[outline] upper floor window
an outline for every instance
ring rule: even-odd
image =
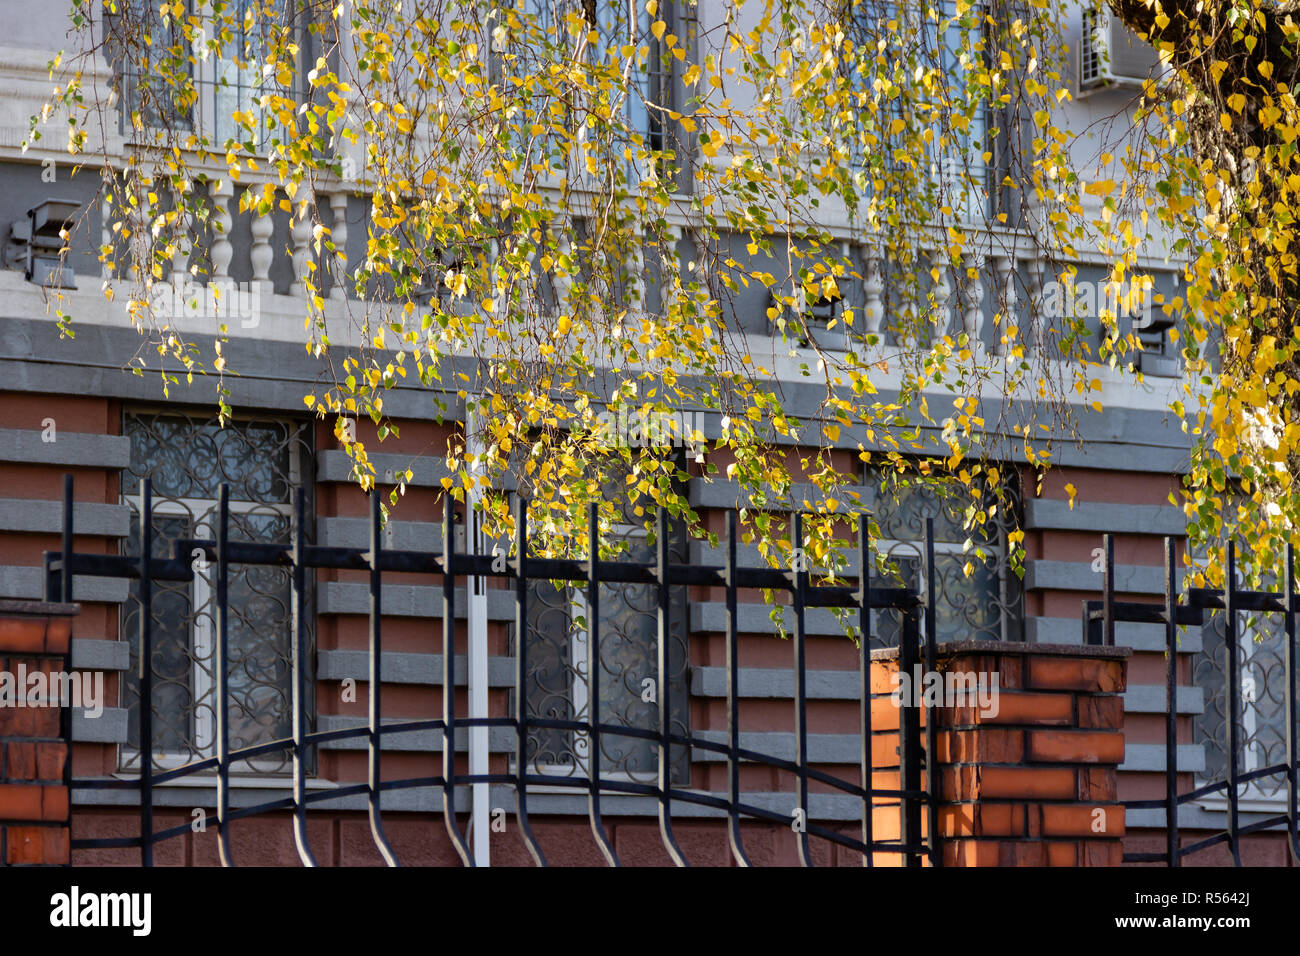
[[[124,133],[146,136],[155,131],[193,136],[177,136],[178,143],[221,149],[231,140],[251,146],[254,153],[266,153],[274,141],[291,138],[277,127],[277,115],[283,113],[283,99],[301,103],[308,90],[304,78],[319,54],[319,40],[308,25],[317,20],[313,10],[320,0],[232,0],[222,6],[194,0],[181,3],[187,18],[197,18],[198,30],[187,34],[173,12],[165,16],[157,0],[122,0],[124,13],[106,18],[106,40],[118,85],[120,124]],[[277,50],[279,59],[292,58],[294,69],[271,74],[262,68]],[[252,134],[234,118],[237,112],[254,117]]]
[[[935,208],[963,221],[979,220],[988,213],[990,167],[987,161],[989,123],[985,103],[972,91],[972,78],[981,67],[985,49],[984,31],[987,3],[963,4],[964,12],[959,13],[957,0],[920,3],[909,0],[869,0],[854,4],[853,39],[861,58],[863,49],[874,51],[881,42],[894,62],[885,69],[900,70],[914,77],[919,72],[938,71],[943,81],[932,86],[911,82],[900,84],[898,95],[887,96],[887,106],[875,123],[884,132],[876,160],[888,169],[912,168]],[[857,62],[849,80],[863,101],[861,108],[870,110],[880,61],[868,54]],[[895,119],[903,130],[921,128],[925,135],[924,152],[918,156],[893,130]],[[873,159],[855,142],[856,162],[870,168]]]
[[[521,92],[536,85],[523,82],[526,76],[549,73],[544,47],[562,51],[570,57],[577,48],[592,69],[610,70],[622,60],[623,47],[646,48],[647,56],[631,71],[628,85],[595,76],[593,85],[617,103],[629,139],[638,139],[647,159],[634,159],[627,172],[633,175],[646,175],[648,162],[666,152],[678,152],[674,138],[677,128],[668,115],[680,106],[674,56],[666,38],[673,34],[673,44],[680,52],[684,39],[672,33],[685,23],[671,0],[663,0],[653,18],[641,3],[631,4],[617,0],[520,0],[515,5],[506,4],[491,35],[490,81],[503,85],[509,95],[520,100],[525,113],[509,119],[516,128],[515,146],[524,153],[526,167],[542,164],[563,175],[565,160],[574,168],[567,171],[574,182],[592,174],[571,145],[584,139],[585,114],[576,115],[571,139],[563,141],[550,132],[537,132],[554,122],[552,98],[539,93],[535,96]],[[666,24],[662,37],[656,36],[650,27],[656,19]],[[656,172],[663,173],[669,164],[660,160]],[[631,141],[618,147],[619,154],[625,147],[636,152]],[[629,9],[637,11],[635,23],[630,18]]]
[[[294,533],[293,493],[311,473],[310,430],[302,424],[271,420],[235,421],[222,427],[215,421],[166,412],[128,412],[123,429],[131,443],[131,466],[122,474],[121,499],[132,508],[132,522],[124,553],[138,556],[141,542],[138,506],[141,479],[152,479],[153,554],[169,558],[178,539],[216,539],[219,484],[230,483],[230,540],[290,544]],[[152,605],[153,747],[157,766],[180,765],[215,753],[216,711],[216,565],[195,553],[193,581],[155,581]],[[291,677],[294,611],[290,572],[285,567],[230,565],[228,583],[228,717],[232,750],[289,736],[291,729]],[[133,663],[123,689],[123,704],[130,712],[130,736],[120,761],[124,769],[138,768],[140,741],[138,734],[140,606],[138,582],[132,582],[129,600],[121,607],[120,630],[131,647]],[[285,755],[273,753],[257,760],[255,770],[270,773],[284,768]]]

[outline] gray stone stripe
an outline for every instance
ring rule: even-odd
[[[1066,500],[1030,499],[1024,503],[1026,529],[1074,530],[1101,533],[1111,532],[1118,533],[1183,536],[1186,531],[1186,519],[1180,508],[1169,505],[1137,505],[1076,501],[1072,510]]]
[[[384,584],[381,593],[384,615],[401,617],[442,618],[442,588],[437,586]],[[319,614],[358,614],[365,615],[369,613],[369,584],[350,582],[326,582],[318,586],[317,610]],[[503,589],[487,589],[488,619],[496,621],[510,621],[514,619],[514,593]],[[455,594],[455,611],[458,619],[465,618],[467,597],[465,588],[457,588]]]
[[[401,652],[384,652],[381,656],[382,683],[434,686],[442,686],[443,655]],[[349,650],[326,650],[318,653],[317,680],[337,680],[352,679],[364,682],[369,680],[369,655],[367,651]],[[492,687],[514,687],[514,657],[489,657],[488,684]],[[465,655],[456,655],[454,659],[456,686],[468,685],[468,662]]]
[[[80,638],[74,638],[71,643],[71,657],[72,667],[77,670],[126,671],[130,666],[130,647],[127,641]]]
[[[1180,828],[1189,829],[1225,830],[1227,817],[1226,811],[1210,810],[1195,804],[1184,804],[1177,810]],[[1166,812],[1160,808],[1127,810],[1125,816],[1125,827],[1127,832],[1139,829],[1165,829]],[[1250,811],[1243,809],[1240,814],[1240,821],[1243,827],[1256,821],[1286,813],[1285,801],[1281,801],[1273,811]],[[1285,829],[1284,825],[1267,829],[1274,831]],[[1183,859],[1194,861],[1199,855]]]
[[[807,760],[811,763],[840,764],[859,764],[861,760],[861,737],[856,734],[808,734]],[[740,737],[740,747],[766,756],[791,761],[795,758],[795,734],[784,732],[741,732]],[[700,730],[693,733],[696,738],[712,743],[725,744],[729,741],[726,731]],[[717,762],[726,760],[726,755],[712,751],[693,750],[692,762]]]
[[[128,711],[124,708],[106,707],[101,715],[96,718],[87,717],[84,711],[73,708],[71,721],[72,740],[76,742],[114,744],[125,744],[128,739]]]
[[[690,604],[690,623],[692,633],[724,633],[726,628],[726,606],[724,602],[699,602]],[[776,625],[769,619],[770,606],[764,603],[739,603],[737,612],[739,633],[776,634]],[[810,608],[805,611],[805,633],[811,636],[845,636],[845,630],[828,608]],[[793,628],[794,618],[792,608],[785,607],[784,620],[787,628]]]
[[[1025,622],[1026,641],[1033,643],[1062,644],[1081,644],[1083,639],[1081,616],[1073,618],[1039,617],[1028,617]],[[1163,652],[1166,648],[1166,638],[1163,625],[1141,623],[1117,622],[1115,628],[1115,642],[1117,646],[1129,647],[1139,651],[1154,651]],[[1178,649],[1180,653],[1199,653],[1204,646],[1200,627],[1185,627],[1179,633]]]
[[[118,603],[128,599],[129,585],[125,579],[94,577],[75,575],[73,581],[73,600],[79,602],[95,602]],[[0,597],[39,599],[44,595],[44,574],[41,568],[2,566],[0,570]]]
[[[793,700],[795,695],[793,671],[781,668],[740,668],[739,675],[739,697]],[[808,699],[860,701],[859,677],[855,671],[807,671],[806,682]],[[1165,690],[1163,685],[1130,686],[1124,696],[1124,711],[1136,713],[1165,713]],[[691,695],[699,697],[726,698],[726,669],[721,667],[694,667],[691,676]],[[1204,711],[1204,691],[1197,687],[1179,687],[1176,698],[1179,714],[1198,714]]]
[[[386,534],[382,547],[394,550],[442,551],[442,523],[393,521],[384,530]],[[318,520],[317,527],[320,545],[330,547],[369,548],[370,521],[366,518],[327,517]],[[456,548],[464,549],[463,526],[456,526]],[[391,527],[391,536],[386,535]]]
[[[61,342],[57,324],[50,319],[0,318],[0,374],[9,389],[30,393],[59,393],[108,396],[141,401],[157,401],[156,386],[145,377],[122,375],[121,366],[138,349],[138,336],[133,329],[93,325],[80,329],[75,340]],[[1121,414],[1087,417],[1079,423],[1085,447],[1079,450],[1066,443],[1058,450],[1058,464],[1129,471],[1177,473],[1187,469],[1190,442],[1160,410],[1120,409]],[[224,349],[230,367],[242,373],[226,382],[235,405],[303,411],[302,394],[317,387],[325,367],[294,342],[234,336]],[[825,389],[809,381],[793,379],[783,382],[787,410],[795,417],[812,419],[825,402]],[[428,418],[431,393],[422,384],[400,385],[387,395],[386,410],[396,417]],[[865,426],[843,429],[836,447],[848,449],[889,450],[884,442],[868,439]],[[195,380],[188,397],[202,405],[216,401],[216,381],[206,377]],[[453,392],[442,396],[449,418],[460,419],[464,404]],[[463,371],[472,377],[480,373],[471,357],[452,357],[452,372]],[[945,452],[935,428],[922,428],[924,447]],[[979,413],[991,422],[1001,420],[993,399]],[[718,418],[710,413],[704,424],[705,435],[716,436]],[[196,335],[193,341],[202,348],[210,348],[213,336]],[[896,399],[897,391],[883,390],[878,399],[885,402]],[[1009,419],[1026,406],[1017,400],[1011,403]],[[185,371],[172,361],[165,366],[176,374]],[[55,357],[51,361],[32,362],[32,355]],[[778,436],[780,444],[792,444],[795,438]]]
[[[444,733],[437,730],[385,733],[382,739],[383,751],[420,752],[443,752]],[[366,718],[340,715],[320,715],[317,719],[318,730],[327,732],[357,728],[364,728],[368,726]],[[493,727],[489,729],[489,751],[496,753],[513,753],[516,748],[515,733],[508,727]],[[353,738],[325,742],[320,745],[322,749],[341,750],[366,750],[368,745],[364,734]],[[456,730],[456,751],[461,752],[468,750],[469,728],[461,727]],[[383,724],[403,723],[421,718],[384,718]]]
[[[792,670],[781,668],[739,668],[739,697],[746,698],[793,699],[795,694],[795,676]],[[806,672],[806,690],[808,699],[847,700],[860,700],[860,689],[858,673],[847,671],[820,670]],[[690,692],[694,697],[726,698],[726,669],[722,667],[693,667],[691,674]]]
[[[1125,761],[1119,766],[1119,770],[1125,772],[1165,772],[1166,756],[1164,744],[1126,744]],[[1177,754],[1179,772],[1203,772],[1205,768],[1205,753],[1203,747],[1195,744],[1179,744]]]
[[[42,533],[61,533],[63,521],[63,506],[61,501],[21,499],[0,499],[0,531]],[[76,503],[74,507],[74,529],[77,534],[125,537],[129,531],[130,506],[119,504]]]
[[[128,437],[55,431],[55,441],[47,442],[42,440],[43,431],[39,429],[0,429],[0,461],[26,464],[116,468],[126,468],[130,462],[130,443]]]
[[[721,567],[725,564],[726,558],[725,544],[721,543],[716,547],[702,541],[691,541],[688,553],[691,564]],[[756,545],[737,543],[737,567],[766,569],[772,567],[760,553]],[[844,550],[845,565],[837,572],[842,575],[856,576],[858,567],[856,552],[854,546]],[[812,573],[826,573],[826,567],[814,564],[809,567]]]
[[[440,486],[441,479],[450,475],[443,460],[427,454],[416,457],[404,454],[379,453],[367,455],[374,469],[378,480],[381,484],[393,484],[397,479],[387,477],[390,472],[394,476],[409,470],[414,473],[414,478],[407,484],[420,487]],[[317,480],[323,482],[347,482],[353,465],[352,460],[344,450],[324,450],[317,454]]]
[[[747,489],[742,497],[739,483],[732,481],[707,481],[695,478],[690,484],[688,490],[688,501],[693,508],[726,508],[751,507],[753,494]],[[875,489],[859,485],[846,485],[836,489],[832,496],[840,503],[840,512],[853,513],[862,507],[858,502],[869,500]],[[826,495],[815,485],[808,483],[798,483],[792,485],[785,501],[800,507],[805,499],[814,503],[824,500]],[[778,500],[775,494],[767,494],[769,508]]]
[[[1023,584],[1026,590],[1044,589],[1085,591],[1100,597],[1103,579],[1102,572],[1092,570],[1092,563],[1048,560],[1028,560]],[[1122,565],[1115,569],[1114,581],[1117,594],[1164,594],[1165,574],[1163,567]],[[1178,575],[1178,582],[1181,587],[1182,571]]]
[[[1166,688],[1162,685],[1129,686],[1123,696],[1125,713],[1147,713],[1162,714],[1166,713]],[[1175,700],[1178,714],[1202,714],[1205,708],[1203,688],[1193,686],[1178,686],[1176,690]]]

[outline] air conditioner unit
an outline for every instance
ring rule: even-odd
[[[1080,91],[1086,91],[1112,87],[1140,87],[1160,69],[1160,59],[1156,50],[1149,44],[1141,40],[1121,21],[1104,8],[1084,10],[1080,63]]]

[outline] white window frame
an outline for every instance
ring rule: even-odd
[[[217,97],[223,94],[229,95],[232,87],[221,88],[217,60],[200,47],[190,51],[196,62],[191,67],[192,80],[197,96],[193,106],[188,130],[174,127],[173,132],[182,136],[187,132],[195,138],[196,142],[193,148],[224,152],[225,137],[218,137],[217,126],[220,117],[231,115],[218,110],[216,105]],[[138,131],[130,121],[129,114],[123,112],[119,124],[127,143],[154,146],[169,133],[165,127],[146,125]],[[204,20],[210,20],[207,0],[185,0],[189,14]],[[299,37],[300,54],[295,73],[300,84],[304,77],[302,41]],[[254,96],[248,108],[264,122],[265,114]],[[266,143],[258,141],[256,155],[264,157],[267,153]],[[241,72],[230,59],[220,61],[236,73],[235,80]],[[231,0],[237,9],[239,4],[260,0]],[[127,108],[126,103],[119,103],[118,109],[124,112]],[[205,137],[210,141],[205,148],[200,141]],[[145,0],[146,5],[157,6],[152,0]],[[134,62],[133,69],[139,69],[139,64]],[[294,0],[284,0],[292,6]],[[238,96],[238,84],[233,87]],[[303,27],[296,27],[295,32],[301,31]]]

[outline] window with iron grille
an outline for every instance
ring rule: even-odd
[[[224,428],[214,420],[166,411],[130,411],[124,416],[123,433],[130,441],[131,463],[121,477],[121,499],[133,509],[129,536],[123,545],[125,554],[138,555],[141,541],[138,506],[141,480],[151,478],[153,491],[153,555],[168,558],[179,539],[215,540],[220,483],[230,484],[230,540],[289,544],[295,531],[294,490],[309,487],[312,468],[310,429],[306,424],[270,419],[229,421]],[[215,657],[215,566],[200,550],[192,552],[193,581],[154,581],[152,616],[153,744],[156,767],[179,765],[214,754],[217,707]],[[229,698],[226,702],[232,750],[286,737],[292,732],[291,681],[294,608],[290,574],[287,568],[232,564],[228,580]],[[138,582],[134,582],[119,615],[122,636],[130,643],[132,662],[121,694],[129,715],[129,739],[119,758],[123,770],[139,769],[140,606]],[[287,770],[288,753],[263,756],[245,770],[264,773]]]
[[[188,41],[175,18],[164,20],[157,0],[122,0],[124,14],[105,17],[105,41],[117,84],[120,130],[128,134],[134,130],[133,115],[138,113],[143,131],[192,132],[199,144],[222,148],[230,140],[248,143],[249,133],[232,118],[235,112],[249,113],[257,119],[251,138],[254,152],[265,153],[273,140],[286,138],[270,122],[275,109],[262,103],[264,94],[301,101],[310,89],[304,78],[320,54],[321,45],[308,24],[322,22],[322,12],[330,9],[319,0],[231,0],[218,20],[195,0],[183,4],[187,16],[201,18],[198,40]],[[263,76],[262,66],[277,36],[282,36],[297,47],[297,66],[288,89]],[[166,77],[180,74],[192,79],[195,99],[184,103]],[[220,57],[206,45],[213,40],[220,42]]]
[[[934,519],[937,634],[938,641],[1023,640],[1023,583],[1011,566],[1008,534],[1019,527],[1020,496],[1018,478],[1014,469],[1006,469],[1001,479],[1001,495],[994,518],[971,530],[965,528],[965,513],[972,503],[969,493],[952,478],[951,491],[941,482],[910,487],[900,486],[888,473],[873,467],[866,469],[863,507],[874,515],[882,536],[873,545],[888,563],[883,585],[918,587],[925,598],[924,539],[926,518]],[[873,640],[883,647],[898,644],[903,617],[896,611],[874,611]],[[996,499],[990,492],[982,505],[987,509]]]
[[[1236,716],[1238,732],[1238,770],[1242,774],[1287,762],[1286,679],[1286,636],[1283,614],[1253,612],[1237,614],[1239,706]],[[1228,723],[1229,707],[1226,620],[1223,611],[1206,611],[1202,648],[1192,659],[1193,684],[1204,692],[1204,709],[1194,717],[1195,742],[1204,751],[1204,770],[1198,773],[1198,785],[1220,782],[1228,778]],[[1264,776],[1244,783],[1238,795],[1244,809],[1272,809],[1283,805],[1286,797],[1285,775]],[[1221,805],[1226,796],[1220,792],[1205,800],[1208,806]],[[1262,588],[1279,592],[1276,580]]]
[[[591,700],[598,700],[599,723],[655,732],[659,729],[657,587],[626,582],[600,584],[595,676],[589,670],[591,618],[584,584],[540,581],[530,583],[526,621],[527,639],[526,708],[530,716],[547,719],[589,721]],[[686,587],[670,587],[667,660],[671,733],[688,734],[688,608]],[[531,772],[558,777],[585,778],[592,755],[588,733],[539,727],[530,731],[527,745]],[[609,734],[602,737],[599,758],[602,777],[652,784],[657,776],[658,745],[642,738]],[[644,529],[644,518],[633,514],[635,504],[626,498],[619,500],[623,519],[610,529],[605,543],[623,543],[621,560],[652,565],[656,552]],[[669,519],[669,563],[686,563],[688,556],[683,525]],[[689,755],[684,747],[670,747],[671,780],[683,783],[689,774]],[[516,639],[512,628],[511,653]]]

